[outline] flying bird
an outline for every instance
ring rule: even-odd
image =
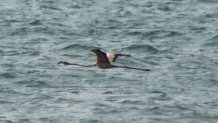
[[[91,49],[90,51],[95,53],[97,57],[97,59],[95,63],[86,65],[83,65],[75,63],[70,63],[66,61],[60,61],[59,60],[58,65],[60,64],[69,65],[73,65],[85,67],[89,67],[96,66],[102,69],[117,68],[121,68],[132,69],[146,71],[150,71],[150,69],[137,68],[133,67],[125,66],[115,65],[114,62],[116,61],[117,57],[122,56],[131,56],[129,55],[121,54],[117,54],[113,52],[108,52],[107,54],[103,52],[99,49],[97,48],[93,48],[95,49]]]

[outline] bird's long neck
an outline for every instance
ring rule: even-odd
[[[59,64],[70,65],[80,66],[85,67],[89,67],[96,66],[96,63],[85,65],[75,63],[71,63],[64,61],[59,61],[58,64],[59,66]]]

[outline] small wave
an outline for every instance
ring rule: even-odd
[[[0,55],[3,56],[4,55],[4,51],[2,50],[0,50]]]
[[[202,32],[207,29],[204,27],[191,27],[190,29],[197,32]]]
[[[176,31],[164,30],[153,30],[149,31],[137,29],[135,30],[131,30],[126,33],[129,35],[140,35],[144,37],[155,37],[157,38],[160,37],[158,38],[163,37],[171,37],[181,35],[181,33]]]
[[[218,35],[215,36],[209,39],[207,39],[205,44],[202,45],[205,46],[218,46]]]
[[[19,35],[20,36],[27,35],[27,34],[29,31],[29,29],[25,27],[21,27],[23,28],[17,28],[15,31],[11,32],[10,36],[11,35],[12,36]]]
[[[56,34],[56,32],[53,28],[45,26],[37,26],[31,29],[31,31],[35,33],[39,33],[52,34]]]
[[[160,110],[160,107],[158,106],[155,106],[147,108],[147,111],[155,111]]]
[[[156,53],[158,52],[158,49],[155,48],[150,45],[144,45],[146,44],[142,45],[135,44],[128,47],[124,48],[122,48],[122,50],[126,50],[134,52],[139,52],[144,53],[142,52]]]
[[[27,87],[47,87],[50,86],[46,83],[42,81],[36,81],[36,82],[28,84]]]
[[[16,78],[17,76],[15,74],[6,72],[7,73],[1,73],[0,75],[0,79],[1,77],[6,78]]]
[[[18,122],[23,123],[28,123],[29,122],[30,123],[32,121],[30,119],[22,118],[18,120]]]
[[[209,79],[209,82],[213,85],[218,85],[218,80],[214,79]]]
[[[75,94],[79,94],[81,92],[79,91],[78,91],[74,90],[76,91],[72,91],[69,93]]]
[[[42,24],[40,20],[37,20],[30,22],[29,25],[36,26],[37,25],[41,25]]]
[[[145,103],[145,102],[138,100],[125,100],[120,103],[125,104],[129,104],[140,105],[144,105]]]
[[[106,91],[104,92],[102,93],[104,94],[113,94],[113,91]]]
[[[129,35],[140,35],[147,36],[156,35],[162,32],[160,31],[162,30],[155,30],[149,31],[137,29],[135,30],[131,30],[126,33]]]
[[[3,100],[0,100],[0,104],[10,104],[15,102],[13,102]],[[1,115],[0,117],[1,119]]]
[[[151,98],[157,100],[169,100],[170,98],[167,94],[167,93],[157,90],[155,91],[150,92],[154,94]]]
[[[4,120],[2,119],[7,117],[2,116],[4,117],[0,117],[0,122],[3,123],[16,123],[12,120]]]
[[[35,51],[32,49],[33,50],[29,50],[27,51],[26,49],[22,49],[22,51],[20,50],[21,51],[14,50],[8,51],[1,53],[1,49],[0,52],[0,54],[3,56],[15,56],[26,55],[37,56],[41,53],[39,51]]]
[[[60,50],[64,50],[77,49],[90,49],[90,46],[88,46],[77,44],[74,44],[66,46]]]
[[[160,94],[164,94],[166,93],[158,90],[154,90],[156,91],[152,91],[151,93]]]
[[[39,88],[44,87],[49,87],[51,86],[46,83],[47,82],[33,80],[22,80],[24,81],[20,81],[16,82],[16,84],[21,85],[26,85],[28,87],[41,87]]]
[[[3,94],[7,94],[16,95],[21,93],[17,91],[13,88],[9,87],[1,87],[0,89],[0,93]],[[2,101],[2,100],[1,99],[1,101]]]
[[[198,0],[199,2],[206,3],[218,3],[218,1],[216,0]]]
[[[109,105],[103,104],[99,103],[101,104],[95,104],[95,106],[97,107],[93,108],[93,110],[95,113],[104,114],[118,113],[121,112],[120,110],[115,108],[115,107]]]
[[[41,5],[42,10],[43,9],[56,10],[61,10],[61,9],[53,5]]]
[[[171,9],[170,6],[164,5],[163,5],[162,4],[157,8],[161,11],[173,11],[172,7]]]

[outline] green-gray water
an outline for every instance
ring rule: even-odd
[[[1,123],[119,123],[218,123],[218,117],[218,4],[217,0],[1,0],[0,15],[0,120]],[[147,72],[125,69],[110,69],[106,70],[97,68],[87,68],[72,66],[58,66],[57,61],[64,60],[83,64],[94,63],[96,56],[88,50],[94,47],[99,47],[104,51],[108,51],[112,50],[117,52],[131,55],[131,57],[119,57],[116,64],[144,68],[149,68],[153,71]]]

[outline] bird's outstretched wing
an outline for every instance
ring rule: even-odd
[[[117,54],[113,52],[108,52],[107,55],[108,60],[112,63],[115,62],[119,55],[120,56],[129,56],[131,55],[121,54]]]
[[[89,50],[95,53],[97,57],[96,64],[110,64],[110,62],[106,55],[106,53],[102,52],[100,49],[96,48]]]

